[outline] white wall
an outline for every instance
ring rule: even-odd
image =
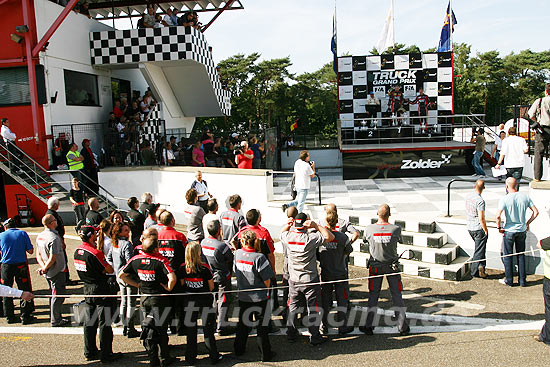
[[[339,149],[310,149],[309,151],[311,160],[315,161],[316,167],[319,168],[329,168],[342,167],[342,155]],[[302,150],[289,150],[287,154],[287,150],[281,150],[281,165],[283,170],[289,170],[293,169],[295,161],[299,159],[299,155]]]
[[[104,169],[99,174],[99,183],[116,196],[126,198],[133,196],[140,197],[143,192],[152,192],[155,202],[171,205],[167,209],[174,213],[178,222],[183,223],[183,211],[186,203],[185,194],[195,179],[196,170],[190,167],[144,167],[142,168],[127,168],[122,170],[110,169]],[[265,170],[249,170],[245,171],[234,169],[202,168],[203,179],[207,181],[209,189],[213,196],[217,198],[221,210],[225,210],[227,197],[234,194],[242,195],[243,203],[243,213],[252,208],[266,208],[269,200],[273,198],[272,189],[272,175],[267,175]]]
[[[523,176],[526,177],[533,179],[534,175],[534,167],[533,169],[534,156],[531,156],[525,155],[525,163],[523,172]],[[543,175],[542,180],[547,181],[545,180],[550,180],[550,162],[547,158],[543,158]]]

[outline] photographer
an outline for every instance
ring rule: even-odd
[[[535,138],[534,157],[534,181],[538,182],[541,181],[543,174],[543,155],[548,149],[550,141],[550,83],[545,84],[545,97],[535,100],[528,112],[529,118],[536,122],[532,126],[536,132]]]
[[[291,206],[296,206],[299,213],[303,212],[303,208],[311,183],[311,178],[315,176],[315,162],[310,160],[310,156],[308,150],[301,150],[299,158],[295,163],[294,167],[295,185],[297,193],[296,199],[287,204],[283,204],[282,208],[286,213],[286,209]]]
[[[240,145],[235,146],[234,150],[235,156],[235,161],[238,166],[238,168],[243,169],[252,169],[252,163],[254,155],[253,151],[249,147],[247,141],[242,141]]]

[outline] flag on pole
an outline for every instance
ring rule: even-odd
[[[333,17],[333,32],[331,40],[331,50],[333,54],[333,68],[335,73],[337,73],[337,37],[336,16],[336,6],[335,9]]]
[[[457,23],[454,13],[451,9],[451,5],[449,1],[441,33],[438,47],[437,52],[446,52],[452,50],[451,38],[451,33],[454,32],[454,27]],[[452,14],[452,22],[451,19],[451,12]]]
[[[376,46],[378,53],[381,54],[386,51],[390,47],[395,46],[394,30],[394,26],[393,22],[394,16],[393,2],[392,0],[388,14],[378,42]]]
[[[292,132],[298,128],[300,119],[298,118],[297,118],[294,123],[290,125],[290,131]]]

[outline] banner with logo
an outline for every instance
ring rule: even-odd
[[[391,151],[357,152],[347,153],[343,151],[343,176],[345,180],[354,179],[393,178],[408,177],[437,176],[453,176],[471,174],[472,170],[470,167],[471,154],[468,154],[468,150],[458,149],[447,149],[443,150],[437,150]]]

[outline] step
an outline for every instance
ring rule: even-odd
[[[470,263],[465,263],[470,259],[466,256],[459,256],[451,264],[447,265],[434,264],[412,260],[400,260],[400,271],[404,272],[404,274],[429,278],[436,279],[456,281],[462,280],[468,277],[470,267]],[[369,257],[368,253],[354,252],[350,256],[350,264],[355,266],[366,267]]]
[[[403,231],[402,234],[403,245],[411,245],[420,247],[435,248],[440,248],[444,246],[448,243],[448,237],[446,233],[419,233],[415,232]],[[358,228],[361,234],[360,238],[364,238],[364,230]]]
[[[436,229],[436,225],[435,221],[426,222],[407,219],[408,220],[398,219],[394,219],[390,218],[389,222],[396,225],[400,226],[403,230],[411,232],[426,233],[434,233]],[[378,218],[369,218],[361,217],[350,215],[349,218],[350,223],[354,225],[364,226],[378,222]]]
[[[434,264],[447,265],[452,263],[458,256],[460,249],[458,245],[452,244],[447,244],[440,248],[421,247],[412,245],[398,244],[397,249],[397,253],[404,259],[414,260]],[[369,253],[367,245],[360,246],[360,252]]]

